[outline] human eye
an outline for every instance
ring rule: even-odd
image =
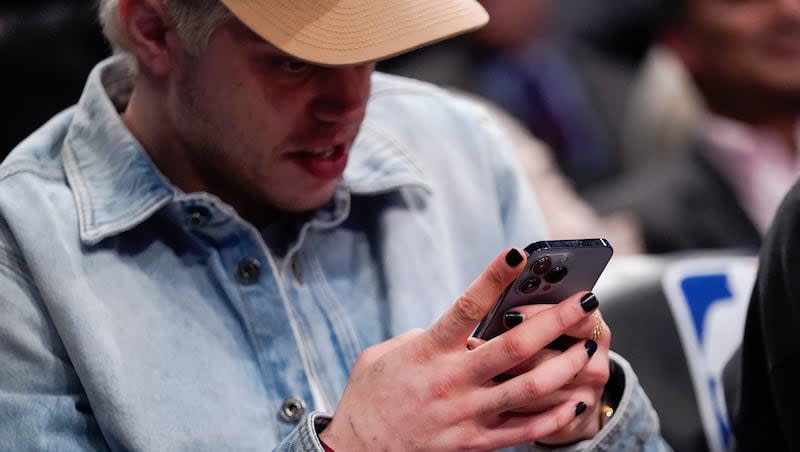
[[[295,75],[301,75],[305,74],[309,72],[313,69],[312,65],[306,62],[300,60],[292,59],[281,59],[278,63],[279,68],[284,72],[288,74]]]

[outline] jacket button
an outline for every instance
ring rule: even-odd
[[[255,283],[259,276],[261,268],[261,264],[259,260],[255,258],[250,257],[242,260],[239,264],[237,270],[237,278],[240,283],[247,285]]]
[[[211,219],[211,215],[210,211],[206,208],[201,206],[196,206],[191,208],[187,211],[186,218],[186,222],[190,227],[197,228],[201,228],[205,226],[209,223]]]
[[[296,397],[290,397],[285,399],[280,408],[279,415],[282,420],[286,422],[295,422],[302,418],[306,410],[306,405],[302,400]]]

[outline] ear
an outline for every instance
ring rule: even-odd
[[[178,41],[175,35],[175,28],[171,19],[164,10],[161,0],[119,0],[119,11],[121,23],[130,45],[132,51],[142,67],[155,75],[165,75],[170,72],[180,47],[175,45]]]

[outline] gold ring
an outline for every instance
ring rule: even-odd
[[[600,337],[603,331],[602,320],[599,312],[595,310],[594,315],[595,321],[595,325],[593,330],[591,339],[596,342]]]

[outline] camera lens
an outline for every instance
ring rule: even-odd
[[[544,277],[545,281],[549,283],[554,284],[562,280],[566,276],[568,272],[567,267],[561,266],[556,266],[549,271]]]
[[[532,268],[533,272],[540,275],[546,273],[551,267],[551,259],[548,255],[539,259],[533,264]]]
[[[524,281],[519,287],[519,291],[524,294],[531,294],[537,290],[541,282],[539,278],[535,277],[531,277]]]

